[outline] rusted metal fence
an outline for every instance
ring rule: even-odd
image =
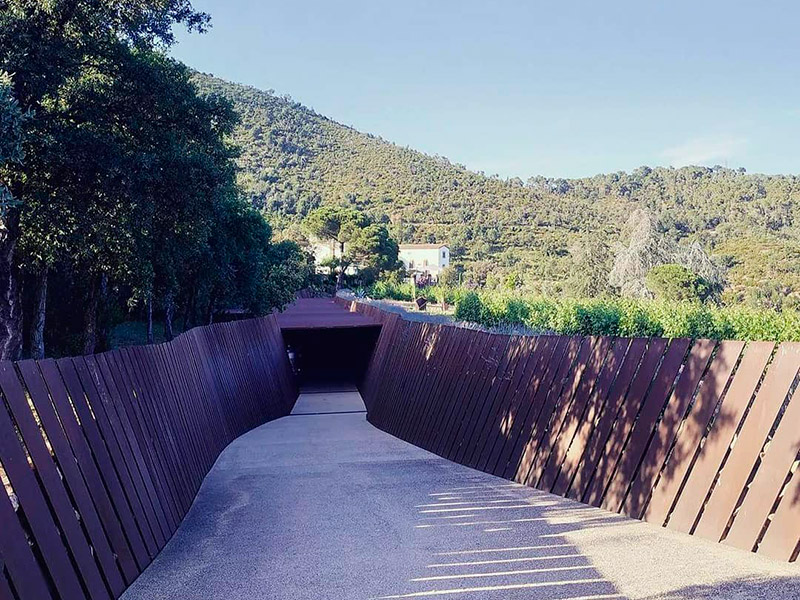
[[[797,559],[800,539],[800,475],[797,471],[800,446],[800,392],[796,392],[800,362],[800,344],[672,339],[501,335],[444,325],[408,321],[369,305],[337,299],[341,303],[385,323],[362,388],[370,422],[393,435],[465,465],[582,502],[784,561]]]
[[[204,477],[225,445],[251,428],[288,413],[297,396],[275,316],[193,329],[166,344],[120,349],[92,356],[0,364],[0,473],[4,484],[0,494],[0,600],[106,600],[118,598],[168,541],[189,509]]]

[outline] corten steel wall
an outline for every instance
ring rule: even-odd
[[[202,482],[221,450],[237,436],[260,424],[288,413],[297,396],[275,316],[192,329],[169,343],[116,350],[93,356],[0,364],[0,466],[4,484],[0,489],[0,600],[109,600],[117,597],[158,554],[186,514]]]
[[[384,311],[385,324],[362,388],[370,423],[398,437],[460,463],[572,499],[781,560],[796,560],[800,535],[800,471],[796,471],[800,439],[800,391],[796,392],[800,362],[800,344],[676,339],[500,335],[443,325],[406,321]],[[353,302],[350,310],[382,313],[376,307]]]

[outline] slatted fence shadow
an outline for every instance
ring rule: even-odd
[[[362,387],[370,422],[391,434],[457,462],[555,494],[784,561],[795,561],[800,549],[800,393],[796,392],[800,367],[800,344],[651,338],[645,339],[568,336],[508,336],[445,325],[409,321],[371,305],[338,299],[339,303],[381,319],[385,323]]]
[[[120,349],[92,356],[0,363],[0,472],[4,489],[0,491],[0,600],[112,600],[118,598],[166,544],[187,512],[204,478],[224,447],[247,430],[288,413],[297,396],[275,316],[195,328],[164,344]]]

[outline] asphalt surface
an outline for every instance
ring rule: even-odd
[[[459,466],[387,435],[368,424],[357,392],[335,394],[303,394],[291,415],[244,434],[225,450],[206,479],[189,514],[163,552],[124,595],[123,600],[240,600],[437,598],[518,600],[685,599],[747,600],[763,598],[800,599],[800,567],[766,560],[751,554],[627,519]]]

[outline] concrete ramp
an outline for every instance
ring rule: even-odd
[[[360,395],[356,390],[351,391],[339,391],[331,392],[321,391],[301,394],[290,415],[330,414],[343,413],[366,413],[366,408]]]
[[[187,517],[165,549],[122,597],[126,600],[328,600],[418,598],[495,599],[499,600],[706,599],[796,598],[800,589],[800,569],[586,506],[455,464],[386,434],[368,424],[363,413],[350,412],[363,406],[355,393],[302,395],[293,414],[250,431],[225,450],[207,477]]]

